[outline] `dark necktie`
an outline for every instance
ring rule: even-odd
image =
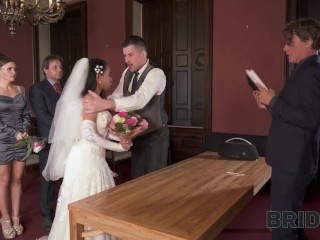
[[[55,83],[53,84],[55,85],[53,85],[56,92],[60,95],[61,95],[62,91],[60,84],[57,82]]]
[[[132,94],[134,94],[138,88],[138,78],[139,72],[135,72],[134,75],[132,82],[131,93]]]
[[[289,72],[289,77],[293,77],[291,76],[295,75],[297,68],[297,64],[295,64],[292,68],[290,74]]]

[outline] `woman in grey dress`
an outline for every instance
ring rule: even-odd
[[[13,146],[14,143],[26,136],[30,126],[31,114],[29,110],[25,95],[25,91],[24,87],[15,85],[12,83],[15,81],[17,73],[15,62],[10,58],[0,53],[0,206],[2,233],[5,239],[10,239],[18,235],[22,234],[23,230],[19,220],[19,216],[21,193],[21,180],[24,170],[26,160],[21,160],[26,155],[27,149],[26,147],[15,149]],[[11,211],[9,208],[11,205]]]

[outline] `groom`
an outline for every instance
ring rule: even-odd
[[[55,111],[56,104],[59,99],[62,89],[60,85],[60,81],[63,75],[62,64],[63,60],[60,56],[50,55],[43,60],[42,69],[45,76],[45,79],[35,84],[31,87],[29,92],[30,102],[37,121],[37,136],[48,138],[51,125]],[[40,207],[43,220],[42,224],[45,229],[50,230],[53,221],[55,210],[54,211],[55,203],[55,191],[54,182],[50,181],[46,181],[42,175],[42,172],[46,165],[50,148],[50,144],[45,148],[39,152],[40,164]]]
[[[123,73],[118,86],[112,94],[109,99],[102,99],[97,95],[91,92],[92,96],[91,99],[87,98],[83,104],[85,111],[89,113],[102,111],[108,109],[118,111],[123,110],[130,111],[134,111],[148,121],[149,125],[147,130],[142,134],[133,139],[133,146],[131,149],[131,177],[136,178],[166,166],[167,162],[169,142],[169,130],[167,124],[168,117],[164,107],[166,80],[166,76],[162,70],[151,65],[147,54],[146,43],[141,37],[133,35],[129,37],[121,44],[125,61],[127,67]]]

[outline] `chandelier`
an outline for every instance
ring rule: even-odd
[[[9,25],[9,32],[12,37],[16,34],[16,24],[21,25],[26,19],[31,25],[35,26],[39,24],[47,24],[54,23],[63,18],[65,11],[65,4],[64,0],[0,0],[0,15],[3,19],[5,23]]]

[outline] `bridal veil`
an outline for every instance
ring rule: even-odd
[[[60,98],[56,106],[54,117],[50,130],[48,141],[51,145],[48,160],[45,168],[42,173],[45,179],[55,181],[64,176],[65,163],[68,155],[73,144],[79,140],[81,136],[82,110],[82,99],[81,92],[83,91],[87,78],[89,66],[89,61],[87,58],[83,58],[77,61],[67,81]]]

